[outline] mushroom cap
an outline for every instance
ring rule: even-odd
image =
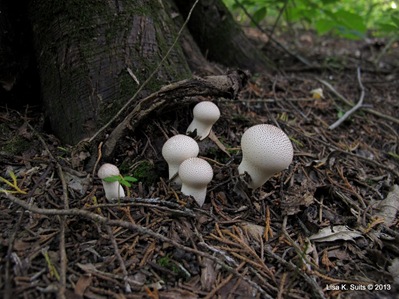
[[[210,164],[206,160],[199,158],[195,157],[187,159],[181,163],[178,172],[183,184],[189,185],[194,188],[201,188],[206,187],[208,183],[212,180],[213,176],[213,170]]]
[[[116,175],[120,175],[120,172],[117,166],[114,165],[109,163],[105,163],[99,168],[98,173],[98,177],[101,179],[108,178],[106,177],[111,177]]]
[[[252,127],[245,131],[241,139],[241,147],[243,155],[243,159],[238,169],[240,173],[248,172],[254,182],[253,183],[252,187],[256,188],[260,186],[276,173],[286,168],[291,164],[293,157],[293,148],[291,142],[286,134],[280,128],[267,124],[260,124]]]
[[[193,132],[197,129],[197,136],[200,136],[200,140],[205,139],[209,134],[213,124],[220,118],[220,111],[218,107],[212,102],[208,101],[204,101],[199,103],[194,107],[193,112],[193,120],[187,129],[187,133],[189,132]]]
[[[196,157],[199,152],[199,147],[196,141],[192,138],[186,135],[178,134],[168,139],[165,143],[162,148],[162,155],[168,164],[179,164],[185,160],[192,157]]]
[[[195,105],[193,111],[193,115],[196,119],[204,122],[209,123],[212,125],[220,118],[220,111],[217,105],[210,101],[203,101]]]

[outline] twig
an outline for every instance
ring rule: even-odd
[[[131,293],[132,292],[131,287],[127,279],[128,275],[125,264],[120,254],[120,253],[117,242],[116,243],[115,237],[110,226],[107,225],[106,228],[108,234],[111,240],[112,245],[114,249],[115,254],[119,262],[124,278],[125,285],[125,289],[127,293]]]
[[[60,278],[60,286],[58,290],[58,298],[65,299],[66,285],[67,260],[65,244],[65,235],[66,217],[61,215],[60,224],[60,271],[61,269]],[[65,210],[69,209],[69,201],[67,184],[65,178],[61,165],[49,149],[47,144],[41,135],[28,123],[27,124],[28,126],[38,138],[47,152],[49,156],[56,164],[57,169],[57,173],[61,181],[63,193],[62,195],[64,207]]]
[[[18,231],[21,225],[22,220],[24,216],[24,213],[21,213],[19,217],[9,238],[8,247],[6,257],[5,270],[4,295],[4,299],[11,299],[12,297],[12,293],[11,288],[12,284],[10,275],[10,271],[11,257],[13,250],[14,242]]]
[[[282,277],[280,282],[279,291],[278,289],[277,299],[281,299],[283,298],[284,290],[284,286],[286,282],[287,272],[284,272],[282,275]]]
[[[233,276],[231,273],[227,278],[226,278],[209,292],[205,298],[204,296],[204,299],[208,299],[215,298],[215,294],[223,287],[227,285],[231,280]],[[245,262],[242,262],[236,269],[238,272],[245,264]]]
[[[65,238],[66,216],[61,216],[60,231],[60,286],[59,291],[58,289],[59,294],[58,298],[63,299],[65,298],[66,287],[67,257],[65,243]],[[63,196],[62,194],[64,205],[64,209],[69,209],[69,201],[67,185],[65,179],[61,165],[56,161],[57,168],[57,172],[62,184]]]
[[[159,209],[159,210],[163,210],[177,216],[192,217],[196,217],[197,215],[193,210],[182,206],[176,203],[165,200],[162,200],[158,198],[138,198],[124,197],[126,198],[121,198],[119,202],[102,204],[90,205],[85,206],[86,209],[95,209],[107,207],[121,207],[140,206]]]
[[[340,118],[334,123],[328,127],[330,128],[328,129],[332,130],[339,126],[341,124],[348,118],[356,111],[361,108],[361,107],[363,104],[365,94],[365,90],[361,80],[361,76],[360,67],[358,67],[357,70],[357,77],[359,85],[361,92],[359,100],[355,106],[354,106],[349,110]]]
[[[270,246],[266,246],[265,251],[266,249],[266,254],[277,260],[277,261],[291,271],[299,274],[311,287],[313,292],[314,298],[318,298],[322,299],[326,298],[323,293],[322,289],[320,287],[313,278],[308,275],[302,271],[295,265],[291,262],[289,262],[279,256],[272,251],[269,247]]]
[[[346,104],[349,106],[353,106],[354,104],[352,102],[348,100],[341,94],[328,82],[318,78],[315,79],[324,85],[339,98]]]
[[[335,145],[318,138],[308,135],[307,134],[307,138],[311,139],[328,147],[329,147],[338,152],[344,154],[348,156],[355,157],[369,164],[373,165],[390,172],[397,177],[399,177],[399,171],[397,171],[393,168],[388,167],[388,166],[371,159],[368,158],[348,151],[345,151]]]
[[[2,195],[9,199],[12,202],[31,212],[44,215],[79,216],[104,225],[117,226],[125,228],[143,235],[148,235],[160,241],[171,244],[171,245],[184,251],[196,254],[209,259],[217,263],[227,271],[242,279],[255,288],[265,297],[269,297],[263,288],[249,278],[243,275],[220,259],[206,252],[194,249],[190,247],[186,246],[150,229],[130,222],[119,220],[112,220],[97,214],[83,210],[74,208],[68,209],[50,209],[40,208],[35,205],[31,205],[24,201],[19,199],[11,194],[7,193]],[[236,262],[234,266],[238,266]]]
[[[125,104],[110,120],[110,121],[101,128],[88,140],[90,144],[97,136],[111,125],[123,112],[127,107],[131,106],[131,103],[135,100],[138,95],[156,74],[167,58],[175,46],[181,35],[184,29],[191,17],[193,11],[199,0],[196,1],[191,8],[184,23],[182,25],[175,39],[172,44],[169,48],[165,55],[153,71],[149,76],[138,89],[135,93]]]
[[[353,106],[355,104],[348,100],[341,94],[329,83],[328,82],[318,78],[315,79],[325,86],[347,105],[352,107]],[[363,108],[363,111],[365,111],[371,114],[375,115],[379,117],[393,122],[397,124],[399,124],[399,119],[396,118],[382,113],[371,108]]]

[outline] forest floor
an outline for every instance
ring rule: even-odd
[[[129,188],[130,198],[111,204],[105,200],[102,186],[93,169],[85,169],[84,162],[88,154],[63,145],[53,136],[43,131],[43,115],[33,107],[19,111],[0,107],[0,187],[7,191],[0,194],[0,298],[52,298],[64,289],[66,298],[364,298],[398,298],[399,288],[399,222],[396,214],[399,206],[399,44],[383,40],[355,41],[316,37],[310,33],[301,33],[297,36],[287,35],[277,38],[286,46],[293,41],[289,49],[295,56],[279,49],[268,56],[280,67],[278,72],[254,75],[236,100],[212,99],[221,109],[221,117],[213,129],[215,137],[200,142],[200,154],[213,166],[214,178],[209,185],[206,203],[200,208],[167,181],[167,166],[161,155],[162,144],[177,132],[184,133],[190,121],[193,104],[170,108],[156,115],[124,140],[129,144],[112,162],[120,167],[122,174],[136,177],[140,181]],[[246,188],[236,171],[241,159],[240,138],[245,129],[259,123],[278,125],[291,139],[294,149],[294,159],[289,168],[275,175],[259,189],[252,191]],[[362,99],[361,107],[335,128],[328,128]],[[299,54],[308,64],[298,60]]]

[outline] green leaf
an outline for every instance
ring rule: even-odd
[[[327,5],[339,2],[341,0],[322,0],[320,1],[324,4],[322,5]]]
[[[131,182],[137,182],[138,180],[139,179],[130,176],[127,176],[123,177],[123,180]]]
[[[131,187],[131,185],[128,181],[122,180],[118,182],[120,183],[120,184],[125,186],[129,188]]]
[[[314,25],[316,30],[318,33],[318,34],[322,35],[329,32],[335,28],[336,27],[336,23],[334,21],[327,19],[319,19],[321,20],[317,20]]]
[[[378,29],[384,32],[397,32],[399,27],[391,23],[377,23],[376,25]]]
[[[263,8],[258,9],[253,15],[252,17],[255,22],[259,24],[266,16],[267,15],[267,11],[266,7],[261,7]],[[253,23],[252,25],[254,25]]]
[[[357,37],[362,37],[365,35],[367,28],[363,18],[359,15],[345,10],[339,10],[334,14],[334,18],[337,22],[337,28],[340,33],[345,36],[345,35]]]
[[[391,19],[394,23],[396,26],[397,27],[399,27],[399,16],[393,15],[391,15]]]
[[[103,181],[108,182],[113,182],[120,181],[122,178],[121,179],[120,175],[117,175],[109,177],[103,179]]]

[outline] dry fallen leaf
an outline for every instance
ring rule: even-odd
[[[307,207],[311,205],[314,201],[314,193],[316,188],[313,182],[309,180],[304,177],[300,185],[294,185],[290,186],[283,201],[281,203],[281,208],[283,212],[283,215],[294,215],[300,212],[303,207]]]
[[[75,286],[75,294],[76,294],[83,297],[84,294],[86,289],[89,287],[92,281],[92,275],[90,274],[84,274],[80,276]]]
[[[327,227],[326,227],[322,229],[317,233],[309,237],[309,239],[315,242],[329,242],[339,240],[353,240],[358,237],[361,237],[362,235],[363,234],[358,231],[349,229],[348,227],[341,225],[337,225],[339,226]]]
[[[374,215],[384,219],[384,224],[389,227],[393,225],[396,221],[396,215],[399,209],[399,187],[398,185],[394,185],[392,189],[388,194],[386,198],[379,203],[377,207],[378,211],[378,212]]]
[[[217,276],[217,272],[215,268],[215,264],[214,261],[213,261],[208,258],[203,258],[203,261],[201,267],[201,284],[202,288],[206,291],[210,291],[212,288],[216,280]]]
[[[399,283],[399,258],[396,258],[392,261],[391,266],[388,266],[388,270],[390,273],[394,278],[395,283]]]
[[[255,224],[248,222],[243,222],[241,225],[244,231],[248,232],[250,236],[257,240],[260,240],[262,237],[264,233],[265,227],[260,225]]]

